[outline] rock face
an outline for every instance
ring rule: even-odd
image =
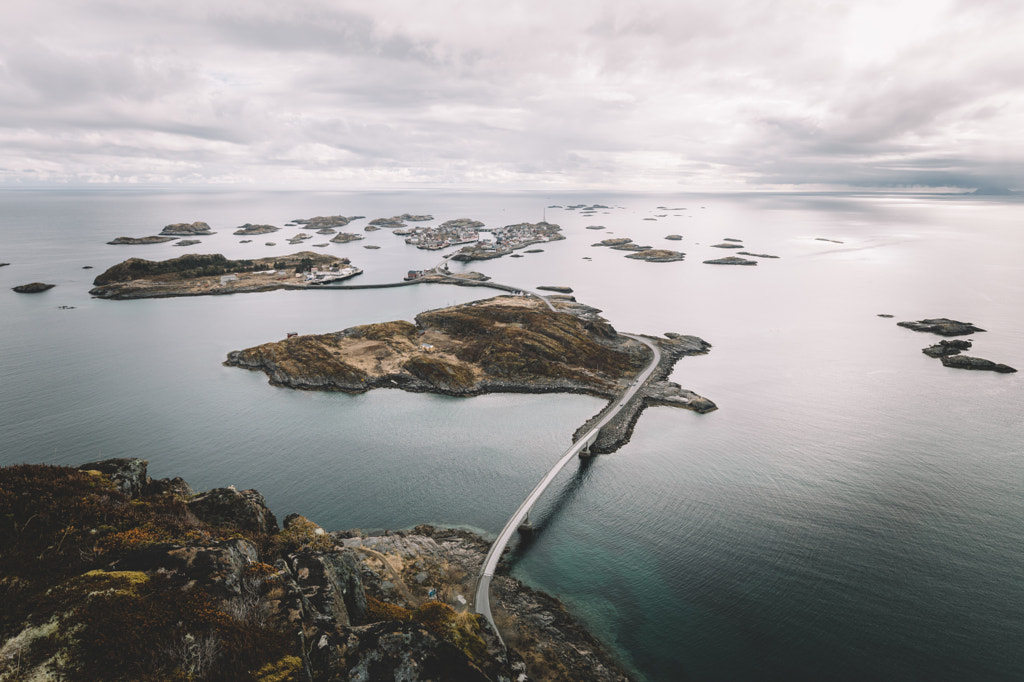
[[[147,473],[148,464],[146,460],[138,458],[114,458],[83,464],[77,467],[81,470],[90,470],[97,471],[109,478],[122,493],[133,499],[140,497],[150,479]]]
[[[992,371],[1000,373],[1013,373],[1018,370],[1004,364],[998,364],[990,360],[962,355],[943,355],[941,359],[942,364],[947,367],[972,370],[983,370]]]
[[[57,285],[39,282],[35,282],[14,287],[11,289],[18,293],[39,293],[53,288]]]
[[[261,533],[275,532],[278,527],[276,518],[267,506],[263,496],[255,490],[238,491],[230,487],[211,490],[191,499],[187,503],[189,510],[199,519],[211,525],[236,527],[240,529]]]
[[[977,332],[985,332],[971,323],[958,321],[946,318],[933,318],[916,321],[908,321],[898,322],[897,325],[906,328],[919,332],[928,332],[943,336],[958,336],[971,334]]]
[[[198,221],[190,224],[180,223],[167,225],[161,231],[160,235],[194,236],[197,235],[210,235],[214,234],[208,224],[202,221]]]

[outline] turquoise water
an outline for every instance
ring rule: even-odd
[[[439,220],[473,216],[493,226],[542,218],[547,204],[600,203],[619,208],[590,217],[548,208],[547,219],[562,224],[567,238],[521,258],[470,264],[504,283],[570,285],[623,331],[696,333],[715,345],[710,355],[681,360],[672,379],[718,402],[720,410],[704,416],[662,407],[647,410],[625,448],[564,473],[532,515],[541,532],[515,549],[514,574],[563,598],[639,677],[650,679],[1021,679],[1024,675],[1024,541],[1024,396],[1020,376],[953,371],[919,353],[933,338],[896,327],[895,320],[945,316],[971,321],[989,331],[976,335],[973,354],[1022,368],[1024,343],[1021,205],[1010,200],[879,197],[250,193],[6,192],[0,198],[0,284],[4,358],[0,368],[0,463],[39,461],[74,464],[99,457],[145,456],[155,476],[181,475],[198,488],[229,485],[259,488],[280,517],[296,510],[331,528],[402,528],[424,522],[471,527],[493,535],[601,401],[590,397],[492,395],[467,400],[380,390],[361,396],[299,392],[269,387],[263,375],[220,366],[226,352],[298,333],[324,332],[373,321],[411,318],[419,311],[490,294],[440,286],[352,292],[317,291],[128,302],[92,300],[87,293],[94,274],[131,255],[162,260],[188,251],[240,257],[291,253],[283,239],[298,227],[239,245],[234,226],[337,213],[375,217],[431,211]],[[329,246],[367,271],[358,281],[391,281],[438,260],[383,230],[353,244]],[[153,235],[166,223],[205,220],[218,232],[195,247],[105,245],[112,237]],[[596,223],[639,242],[688,252],[684,263],[647,264],[590,244],[611,234],[583,229]],[[781,255],[754,268],[715,267],[699,262],[725,253],[709,246],[727,237],[742,238],[751,252]],[[8,288],[37,279],[59,285],[43,295],[16,295]]]

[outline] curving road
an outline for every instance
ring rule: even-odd
[[[502,554],[513,535],[526,518],[530,510],[561,470],[585,448],[595,440],[601,428],[607,424],[634,396],[639,389],[649,378],[661,360],[661,353],[657,346],[646,339],[632,334],[623,334],[648,346],[653,352],[653,358],[650,364],[640,373],[623,394],[594,426],[570,446],[514,513],[496,538],[484,560],[478,579],[474,602],[474,611],[486,618],[501,639],[490,610],[489,599],[490,583]]]

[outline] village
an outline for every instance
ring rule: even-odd
[[[478,228],[483,227],[484,223],[472,219],[463,218],[447,221],[436,227],[419,227],[402,230],[396,230],[395,234],[406,236],[405,242],[420,249],[429,250],[439,250],[450,246],[475,242],[479,239]]]
[[[491,231],[492,239],[479,240],[471,246],[465,247],[453,256],[451,260],[462,261],[483,260],[495,258],[509,254],[513,251],[534,244],[560,240],[566,238],[561,234],[559,225],[542,221],[538,223],[520,223],[497,228]]]

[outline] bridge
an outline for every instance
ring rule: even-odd
[[[579,438],[565,451],[554,465],[535,487],[507,522],[493,543],[481,566],[474,601],[474,611],[486,618],[500,639],[500,635],[490,609],[490,584],[501,556],[517,529],[527,520],[530,511],[558,474],[570,461],[579,456],[589,456],[589,448],[597,439],[601,429],[622,410],[648,380],[661,360],[661,353],[656,345],[644,338],[630,334],[623,334],[646,345],[653,353],[653,360],[634,380],[623,394],[609,404],[600,420],[588,431]]]

